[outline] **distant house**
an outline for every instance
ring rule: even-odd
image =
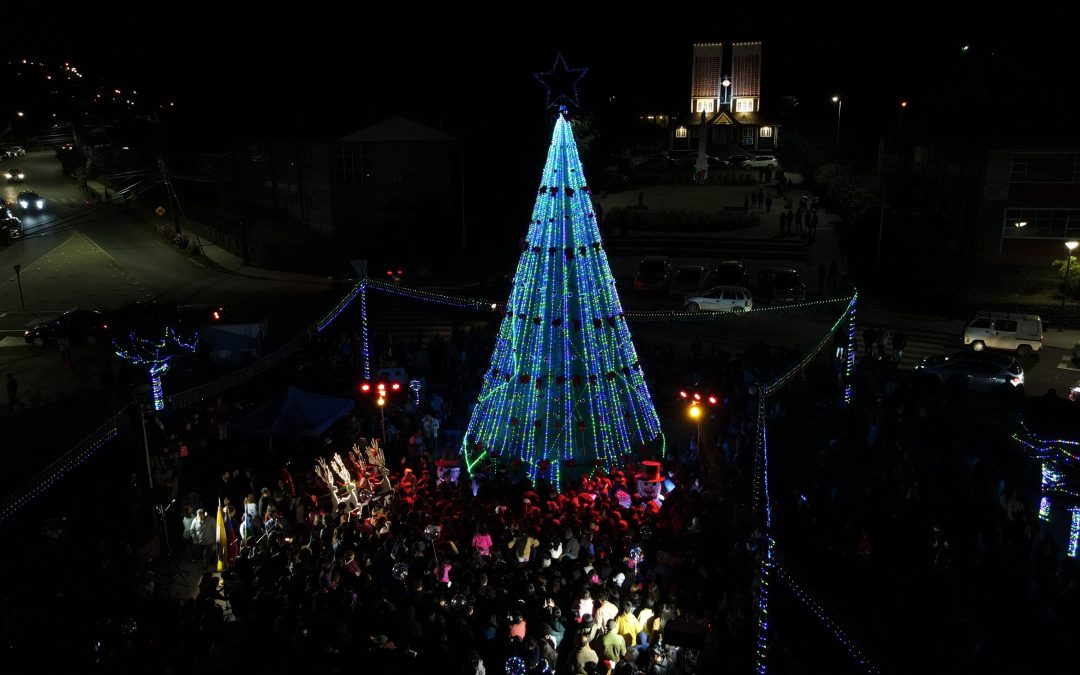
[[[282,140],[238,143],[236,172],[242,203],[269,208],[285,214],[319,233],[356,236],[373,245],[403,245],[413,248],[420,244],[436,248],[457,242],[458,226],[445,226],[460,220],[460,145],[452,136],[398,116],[330,142],[286,141]]]
[[[761,112],[762,45],[759,41],[726,45],[719,43],[693,44],[693,56],[689,112],[672,123],[671,149],[675,151],[697,152],[699,140],[705,133],[706,152],[712,154],[724,148],[736,147],[753,152],[772,152],[779,148],[779,126]],[[730,54],[731,65],[725,74],[725,53]]]

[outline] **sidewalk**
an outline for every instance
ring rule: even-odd
[[[185,216],[181,220],[181,228],[194,246],[198,247],[203,257],[193,256],[193,261],[224,272],[246,277],[271,280],[324,285],[331,285],[327,276],[274,270],[244,264],[243,259],[225,248],[212,238],[212,228]],[[143,224],[156,235],[163,224],[171,229],[173,220],[161,218],[147,211],[141,206],[133,206],[126,212],[133,218]],[[85,183],[100,195],[105,195],[106,186],[98,178],[87,178]],[[113,203],[114,193],[110,189],[108,203]],[[185,255],[178,250],[177,255]]]

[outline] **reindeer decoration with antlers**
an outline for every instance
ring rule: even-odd
[[[317,458],[315,470],[316,474],[329,489],[335,508],[342,503],[349,504],[351,512],[360,506],[353,491],[348,488],[352,485],[352,480],[339,455],[335,454],[334,458],[329,466],[323,458]],[[335,473],[343,478],[346,488],[342,496]]]

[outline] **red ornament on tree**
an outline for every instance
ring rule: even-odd
[[[556,375],[555,381],[557,385],[561,385],[565,384],[566,378],[566,377],[562,375],[558,375],[557,377]]]
[[[562,325],[562,320],[561,316],[556,318],[552,320],[552,325],[556,327],[558,327]]]
[[[519,382],[523,384],[529,382],[531,378],[532,377],[528,374],[521,374],[519,377]]]
[[[582,377],[579,375],[573,375],[571,378],[572,386],[577,387],[582,384]]]

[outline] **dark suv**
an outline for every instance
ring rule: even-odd
[[[650,257],[640,261],[634,281],[634,290],[639,291],[652,291],[667,292],[671,282],[672,268],[669,257]]]
[[[760,270],[758,280],[757,292],[755,297],[764,302],[800,302],[805,300],[806,294],[806,286],[802,281],[798,272],[794,268],[774,267],[767,267]]]

